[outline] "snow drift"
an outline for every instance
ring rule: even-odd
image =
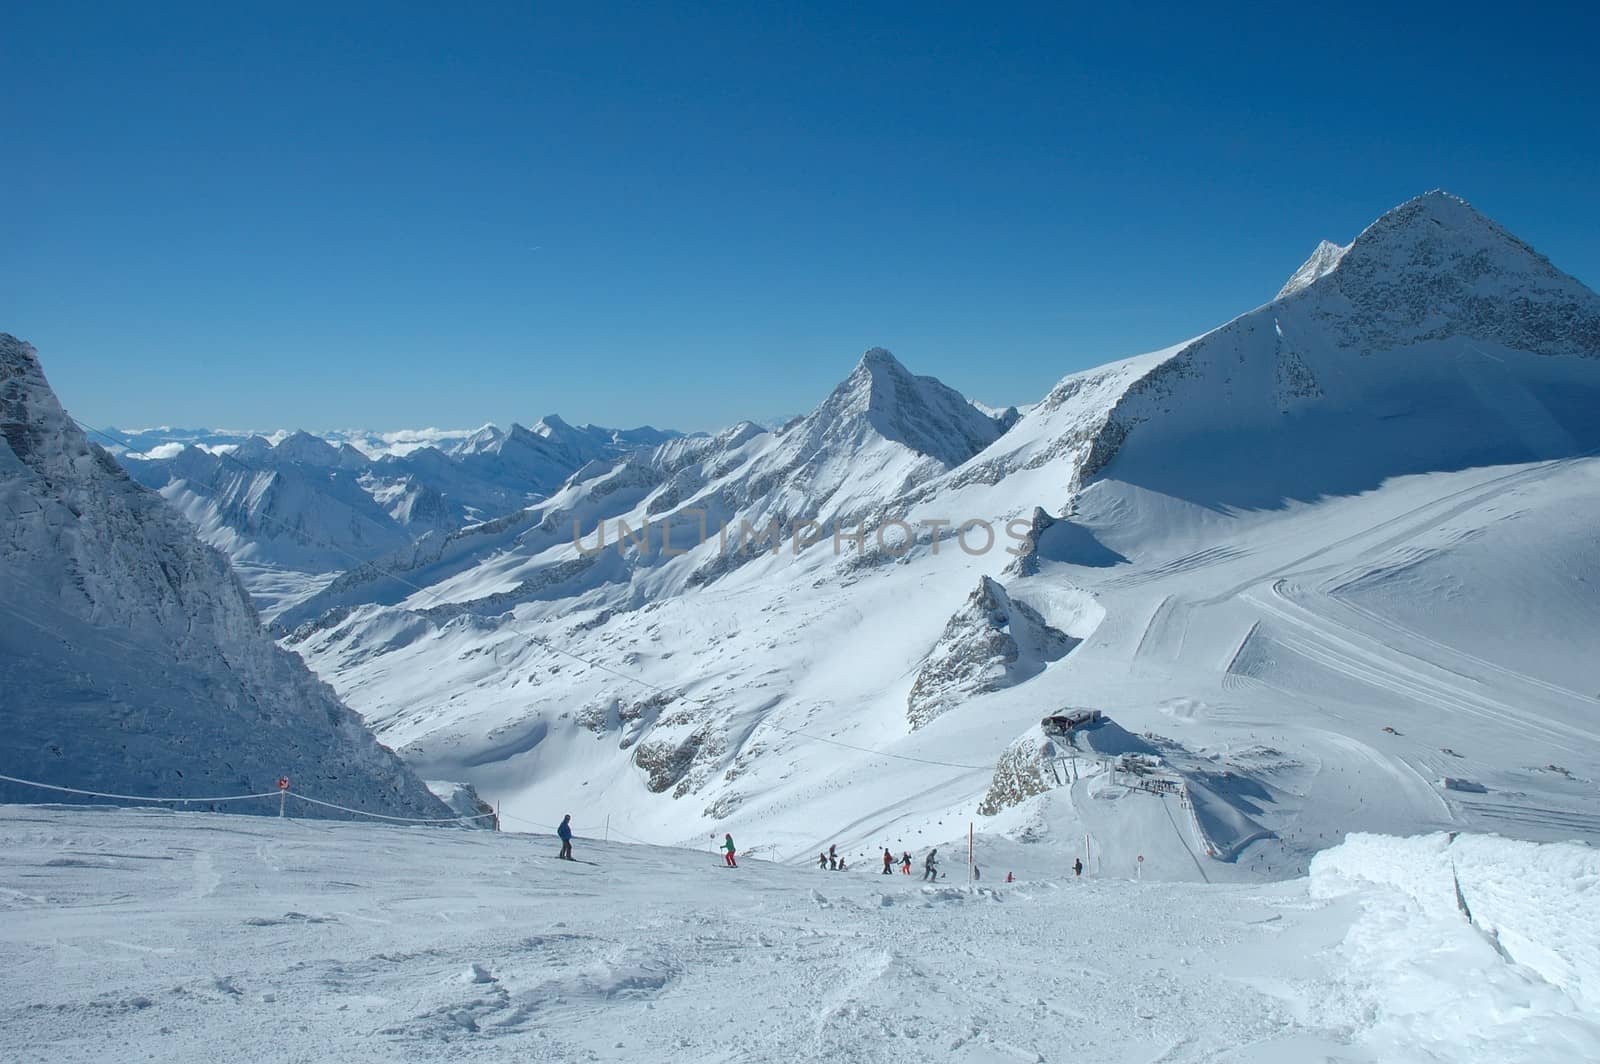
[[[1600,1011],[1600,851],[1581,843],[1535,843],[1484,835],[1443,833],[1407,838],[1355,834],[1339,846],[1319,853],[1310,867],[1313,896],[1334,897],[1357,889],[1376,887],[1404,895],[1433,918],[1460,918],[1481,931],[1508,959],[1531,970],[1572,997],[1587,1010]]]

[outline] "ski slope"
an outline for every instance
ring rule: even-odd
[[[553,837],[128,810],[0,806],[0,1058],[21,1063],[118,1058],[211,1061],[220,1051],[256,1060],[689,1061],[849,1060],[1060,1061],[1532,1061],[1591,1059],[1600,1051],[1600,1026],[1586,1005],[1596,973],[1592,851],[1478,840],[1459,858],[1485,914],[1476,928],[1429,888],[1445,858],[1443,841],[1367,838],[1330,853],[1312,878],[1249,887],[1139,882],[1094,872],[1081,879],[1032,865],[1023,847],[988,865],[979,884],[883,876],[865,863],[841,873],[785,867],[748,855],[731,871],[709,852],[577,840],[578,864],[555,861]],[[1588,933],[1558,941],[1541,912],[1587,921]],[[1536,906],[1496,889],[1515,868]],[[1494,949],[1485,928],[1511,943],[1509,958]]]

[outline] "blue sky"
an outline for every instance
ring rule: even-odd
[[[809,409],[872,344],[988,403],[1032,401],[1066,372],[1179,341],[1265,301],[1323,236],[1344,242],[1384,209],[1435,186],[1461,194],[1592,287],[1600,283],[1600,79],[1592,70],[1600,18],[1578,7],[1353,9],[1283,4],[1211,15],[1186,7],[1087,12],[1045,6],[823,5],[273,5],[242,16],[213,5],[71,5],[14,5],[0,49],[0,234],[0,328],[33,341],[63,402],[91,424],[334,428],[507,423],[557,411],[572,421],[702,428]]]

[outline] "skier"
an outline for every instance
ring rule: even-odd
[[[838,870],[839,864],[836,852],[836,846],[830,845],[827,855],[829,868],[831,870]]]
[[[905,875],[910,875],[912,864],[912,858],[909,852],[904,852],[901,864],[901,872]]]
[[[824,852],[819,854],[819,869],[826,870],[829,868],[827,853]]]
[[[1013,883],[1014,879],[1013,875],[1009,870],[1005,882],[1009,884]]]
[[[1080,858],[1075,858],[1073,868],[1076,877],[1081,877],[1084,866]]]
[[[925,860],[924,867],[924,880],[936,880],[939,875],[937,868],[936,855],[937,851],[936,848],[930,851]]]
[[[981,880],[981,872],[978,865],[974,864],[972,867],[974,881]]]
[[[722,847],[725,852],[725,862],[728,867],[737,867],[735,856],[736,851],[734,841],[732,840],[731,833],[727,833]]]
[[[882,875],[892,875],[892,867],[894,862],[892,852],[886,847],[883,852],[883,866]]]
[[[558,856],[562,859],[573,860],[572,851],[572,841],[573,833],[570,825],[571,815],[566,814],[556,832],[561,842],[561,848]]]

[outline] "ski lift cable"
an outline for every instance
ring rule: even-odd
[[[702,696],[693,696],[602,663],[552,643],[546,638],[518,627],[514,618],[506,627],[548,650],[580,662],[596,670],[649,689],[710,708],[715,708],[715,703]],[[800,738],[876,756],[932,766],[987,772],[992,766],[965,764],[905,754],[850,743],[763,720],[758,727],[767,727]],[[269,515],[262,514],[258,519],[276,525],[295,536],[347,557],[358,566],[378,572],[426,597],[435,605],[445,604],[442,595],[372,561],[364,559],[343,547],[317,539]],[[131,442],[108,431],[92,427],[69,414],[69,418],[85,432],[97,436],[131,452],[135,450]],[[214,456],[230,462],[246,473],[257,475],[268,471],[250,466],[230,451],[217,451]]]

